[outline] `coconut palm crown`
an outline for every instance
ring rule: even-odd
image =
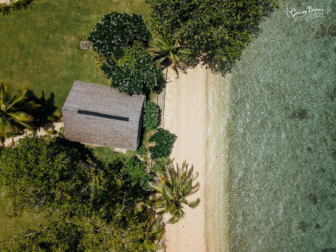
[[[200,199],[198,198],[194,201],[189,202],[185,199],[189,196],[197,192],[200,186],[199,181],[193,186],[193,181],[198,177],[198,173],[196,173],[196,177],[194,179],[193,170],[193,165],[188,171],[188,165],[184,161],[181,168],[176,164],[176,168],[172,165],[166,167],[166,172],[162,174],[157,174],[158,178],[158,183],[149,183],[153,188],[159,195],[157,198],[152,199],[149,203],[154,209],[159,210],[158,214],[162,215],[163,214],[168,213],[172,216],[168,222],[172,224],[178,222],[185,214],[183,210],[183,204],[193,208],[197,207],[200,203]]]
[[[7,84],[1,83],[0,86],[0,138],[2,142],[10,133],[18,132],[26,128],[31,130],[33,126],[29,125],[33,118],[28,113],[29,110],[36,107],[35,103],[28,101],[29,92],[28,88],[23,88],[19,91],[17,95],[13,95],[10,86]]]
[[[186,67],[186,66],[182,61],[179,56],[185,54],[191,54],[187,50],[180,48],[178,39],[173,39],[170,35],[170,34],[165,31],[162,32],[162,36],[156,31],[152,34],[152,38],[148,45],[149,45],[149,53],[154,59],[157,64],[159,64],[163,62],[166,58],[172,63],[172,67],[175,69],[179,66]]]

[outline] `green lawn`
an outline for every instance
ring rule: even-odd
[[[47,98],[52,91],[55,95],[55,102],[59,112],[62,107],[74,81],[78,80],[101,84],[108,84],[95,65],[94,55],[93,51],[80,50],[80,41],[86,40],[90,32],[103,15],[113,11],[141,14],[145,20],[149,18],[149,9],[144,0],[35,0],[34,10],[28,9],[6,16],[0,15],[0,81],[10,83],[15,89],[28,85],[39,97],[44,90]]]
[[[115,153],[113,148],[105,147],[101,147],[97,146],[95,147],[91,146],[93,149],[95,154],[100,160],[109,162],[116,159],[118,157],[126,158],[127,159],[132,157],[135,155],[135,151],[129,151],[128,149],[126,154],[116,152]]]
[[[62,107],[74,81],[78,80],[102,84],[107,84],[95,64],[94,53],[90,51],[80,50],[80,41],[86,40],[90,32],[103,15],[113,11],[120,12],[134,13],[143,15],[145,20],[149,18],[148,8],[144,0],[35,0],[34,10],[27,9],[8,16],[0,16],[0,82],[10,83],[14,90],[27,85],[40,97],[43,90],[47,98],[52,91],[55,95],[55,104],[60,112]],[[31,215],[25,214],[20,217],[13,218],[8,214],[8,210],[5,204],[0,202],[0,240],[29,228],[33,229],[41,224],[45,224],[47,220],[37,215]],[[95,147],[94,151],[98,157],[105,161],[114,159],[118,155],[111,148]],[[128,152],[125,157],[131,157],[135,152]],[[0,251],[6,251],[6,247],[0,247]]]

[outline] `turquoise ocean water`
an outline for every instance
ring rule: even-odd
[[[281,3],[280,8],[269,15],[260,25],[260,31],[244,51],[242,56],[230,73],[224,76],[209,74],[208,81],[208,132],[207,153],[208,159],[206,180],[208,244],[209,251],[229,251],[240,252],[251,251],[262,252],[285,251],[336,251],[336,0],[289,0]]]

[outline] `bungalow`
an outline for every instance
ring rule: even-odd
[[[142,120],[142,112],[145,99],[145,95],[134,95],[130,96],[123,94],[116,90],[106,86],[78,81],[75,81],[62,109],[64,125],[64,133],[66,139],[91,145],[103,146],[130,150],[134,150],[138,147]]]

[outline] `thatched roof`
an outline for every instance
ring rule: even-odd
[[[64,125],[64,133],[66,138],[72,141],[82,142],[87,144],[132,150],[136,149],[138,145],[141,122],[142,110],[145,99],[145,95],[136,95],[128,96],[106,86],[83,82],[79,81],[75,81],[72,88],[62,109]]]

